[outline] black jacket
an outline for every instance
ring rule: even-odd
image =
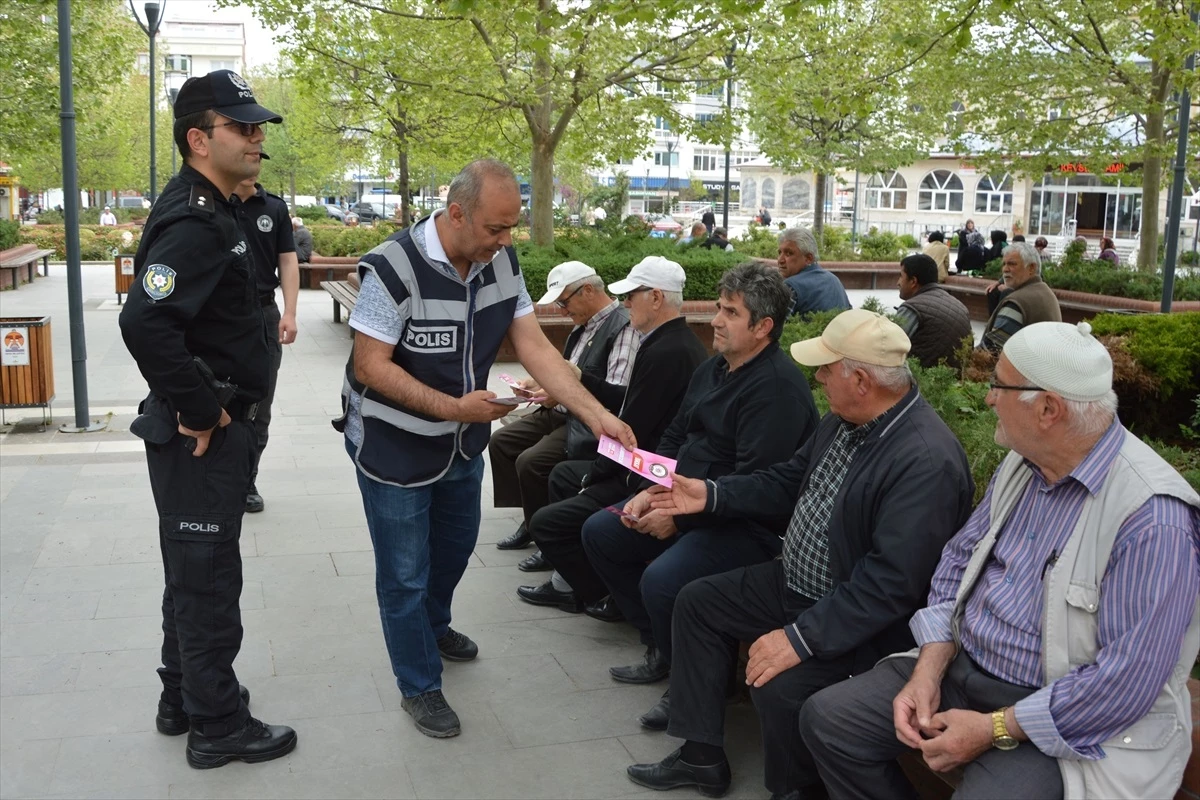
[[[773,344],[731,373],[723,355],[715,355],[697,368],[679,411],[663,435],[656,453],[678,460],[677,473],[691,478],[715,479],[730,475],[747,475],[785,460],[815,432],[818,418],[806,377],[777,344]],[[701,526],[731,527],[729,521],[707,513],[675,516],[675,524],[681,532]],[[750,532],[768,534],[767,529],[755,524]],[[647,481],[641,481],[641,489],[654,485]],[[736,528],[743,530],[747,527],[739,521]]]
[[[926,600],[931,579],[945,543],[966,523],[972,509],[974,485],[964,450],[945,424],[914,387],[886,413],[857,452],[837,496],[829,528],[829,556],[834,589],[784,629],[802,657],[831,658],[855,652],[855,673],[866,671],[882,656],[911,648],[914,642],[907,623]],[[709,509],[724,518],[753,518],[783,533],[820,457],[832,444],[842,419],[831,413],[823,418],[815,434],[788,461],[746,476],[729,476],[709,486]]]
[[[600,377],[584,373],[581,378],[584,385],[605,407],[620,409],[620,418],[631,427],[640,448],[656,452],[662,433],[675,417],[696,367],[707,358],[705,347],[689,327],[685,318],[681,316],[665,323],[653,331],[640,344],[636,354],[628,388],[607,383]],[[610,459],[597,457],[589,469],[586,481],[589,493],[608,503],[627,495],[634,475]]]
[[[228,380],[241,387],[240,400],[257,401],[265,397],[271,361],[249,245],[239,225],[241,205],[235,195],[229,200],[205,177],[186,164],[167,184],[147,219],[135,260],[137,275],[119,319],[123,339],[153,393],[166,397],[184,425],[197,431],[212,428],[220,419],[221,406],[193,362],[193,355],[203,358],[219,379]]]

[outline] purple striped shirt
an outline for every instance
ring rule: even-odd
[[[1100,588],[1097,662],[1076,668],[1047,686],[1043,686],[1041,624],[1043,609],[1042,571],[1052,569],[1078,521],[1086,499],[1100,490],[1127,431],[1116,421],[1083,460],[1066,478],[1048,486],[1035,466],[1029,484],[997,538],[993,551],[966,603],[961,631],[962,647],[980,667],[999,678],[1017,685],[1040,688],[1014,707],[1019,724],[1038,748],[1051,757],[1097,759],[1105,756],[1101,744],[1146,714],[1174,666],[1200,590],[1200,514],[1178,499],[1156,494],[1126,519],[1119,528]],[[957,591],[976,544],[987,534],[994,479],[984,498],[961,531],[946,546],[933,578],[927,607],[916,614],[910,625],[918,644],[952,641],[950,623]]]

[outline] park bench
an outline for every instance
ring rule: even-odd
[[[335,323],[341,323],[341,313],[343,306],[347,313],[347,319],[354,308],[358,297],[359,289],[357,282],[352,283],[347,281],[324,281],[320,283],[320,288],[326,291],[332,297],[333,305],[333,319]]]
[[[358,256],[342,257],[323,256],[315,253],[310,257],[310,262],[299,264],[299,284],[302,289],[317,288],[319,282],[346,281],[356,270],[359,260]]]
[[[24,282],[32,282],[37,274],[37,261],[41,260],[43,264],[42,271],[43,276],[48,275],[48,257],[54,254],[54,250],[38,249],[34,244],[25,244],[5,250],[0,251],[0,271],[5,271],[7,275],[2,285],[6,288],[17,288]]]

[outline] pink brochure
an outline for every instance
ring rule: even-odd
[[[601,436],[598,447],[598,454],[615,461],[639,475],[661,485],[669,488],[674,484],[668,474],[675,470],[677,461],[642,449],[627,450],[617,441],[607,436]]]

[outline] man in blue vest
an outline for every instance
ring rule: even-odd
[[[421,733],[440,739],[460,734],[460,721],[441,693],[441,658],[468,662],[479,653],[474,641],[450,628],[452,598],[478,537],[483,460],[491,423],[511,410],[486,388],[488,374],[504,337],[510,337],[519,359],[535,380],[597,435],[608,434],[634,447],[633,432],[584,389],[575,372],[541,332],[512,247],[511,231],[519,222],[521,201],[517,181],[509,166],[487,158],[468,164],[450,184],[446,208],[394,235],[362,258],[357,268],[362,287],[350,322],[356,337],[342,393],[344,415],[334,425],[345,433],[347,450],[355,464],[376,559],[376,586],[385,640],[405,708]]]

